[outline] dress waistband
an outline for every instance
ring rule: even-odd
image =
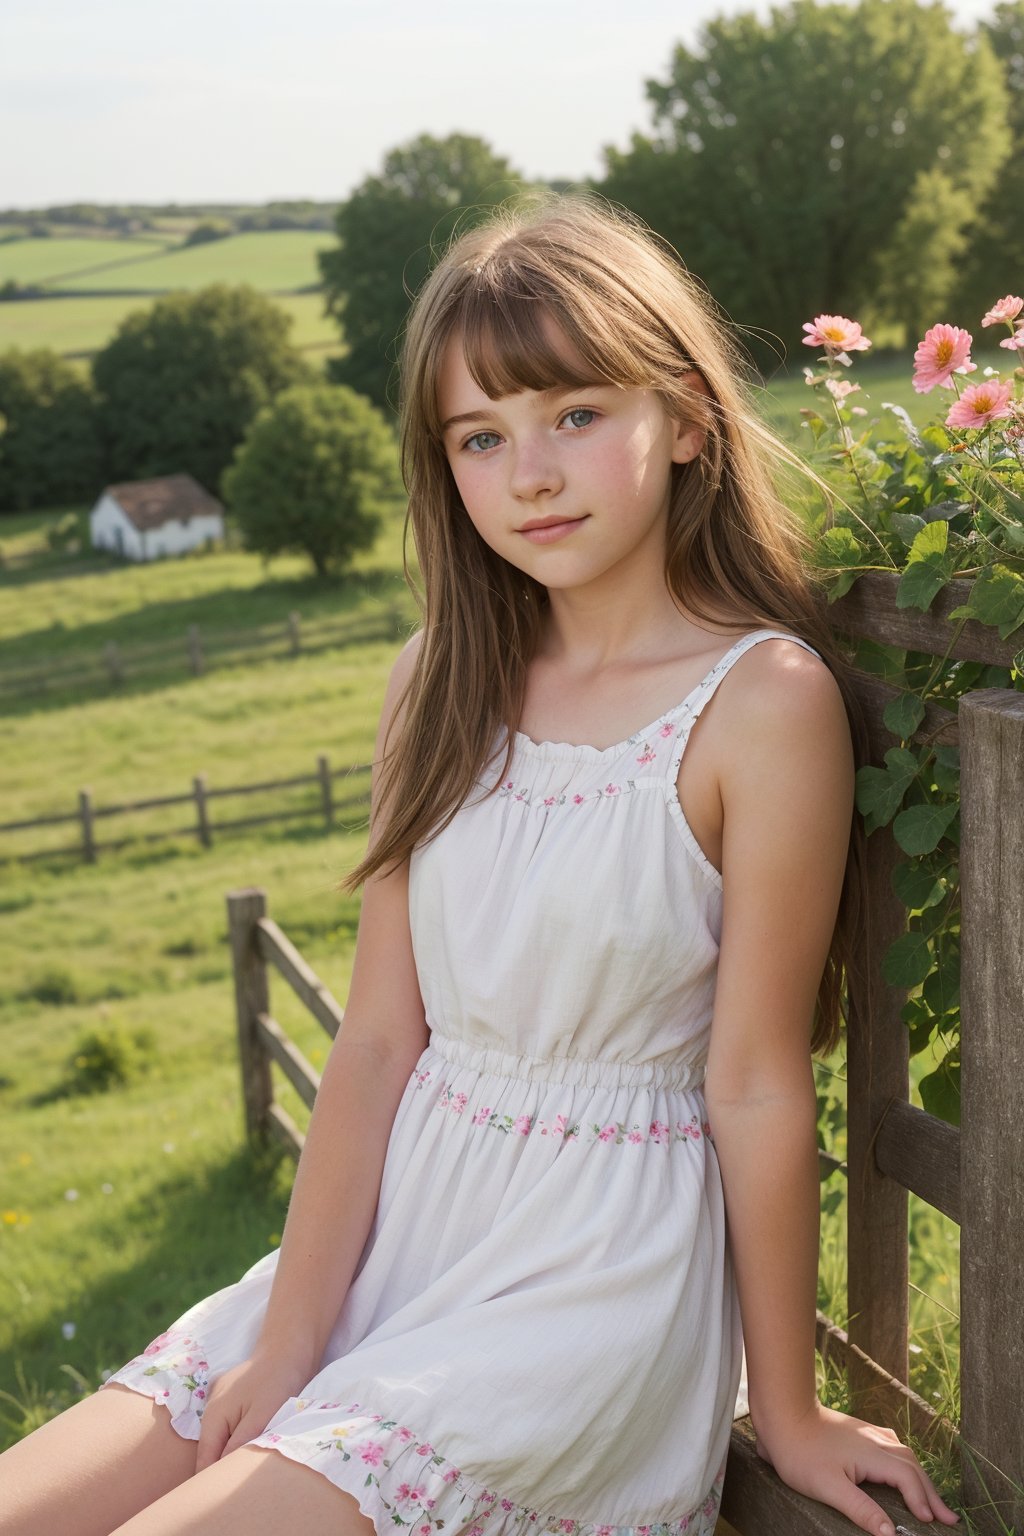
[[[451,1065],[486,1074],[521,1080],[569,1084],[590,1088],[652,1087],[680,1091],[698,1091],[704,1083],[704,1066],[681,1061],[659,1062],[633,1062],[572,1056],[537,1057],[509,1052],[443,1034],[431,1028],[429,1045]]]

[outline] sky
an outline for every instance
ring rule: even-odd
[[[773,7],[765,0],[355,0],[181,0],[157,5],[150,0],[2,0],[3,46],[0,63],[0,208],[42,207],[63,202],[240,202],[298,198],[339,201],[379,168],[387,151],[421,133],[478,135],[526,177],[580,179],[603,172],[602,146],[627,147],[632,133],[651,125],[643,81],[666,76],[674,44],[697,45],[702,25],[717,16],[751,11],[767,21]],[[943,0],[956,29],[966,32],[993,11],[993,0]]]

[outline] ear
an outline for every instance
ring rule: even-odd
[[[677,421],[673,423],[674,429],[672,456],[673,461],[679,463],[688,462],[698,456],[702,449],[706,438],[706,429]],[[695,370],[690,370],[681,375],[687,388],[710,398],[710,390],[700,373]]]

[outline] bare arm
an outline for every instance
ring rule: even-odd
[[[837,1509],[872,1536],[893,1536],[893,1524],[860,1482],[872,1481],[896,1486],[915,1517],[957,1522],[912,1452],[891,1429],[827,1408],[818,1401],[814,1368],[819,1220],[815,1093],[809,1047],[814,1000],[826,959],[841,891],[853,808],[854,760],[842,696],[826,665],[811,655],[771,654],[766,650],[742,675],[742,689],[720,732],[719,781],[724,809],[722,936],[705,1094],[723,1185],[747,1356],[750,1411],[759,1451],[788,1485]]]
[[[397,1108],[414,1064],[429,1040],[413,958],[408,917],[408,860],[400,869],[370,878],[364,885],[351,985],[342,1026],[330,1051],[313,1109],[292,1192],[273,1285],[254,1356],[297,1365],[300,1376],[314,1374],[362,1252],[376,1208],[387,1145]],[[379,770],[385,731],[413,663],[420,636],[414,636],[397,658],[388,683],[374,755],[370,841],[374,842]],[[393,747],[402,720],[399,715],[390,739]]]

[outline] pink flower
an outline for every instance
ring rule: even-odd
[[[1022,324],[1011,336],[1000,341],[999,345],[1004,348],[1015,350],[1024,350],[1024,324]]]
[[[594,1536],[612,1536],[614,1528],[608,1525],[602,1525],[595,1527]]]
[[[406,1443],[414,1439],[413,1432],[404,1426],[397,1429],[395,1437],[404,1443]]]
[[[268,1431],[261,1437],[276,1443],[281,1439],[280,1433]]]
[[[429,1523],[425,1523],[418,1527],[418,1536],[430,1536],[431,1527]]]
[[[429,1456],[434,1454],[432,1445],[425,1443],[417,1446],[417,1454],[423,1456]]]
[[[637,756],[636,761],[641,764],[643,764],[655,760],[657,754],[649,749],[642,755]]]
[[[209,1369],[208,1362],[205,1360],[200,1360],[197,1369],[201,1370],[205,1370]]]
[[[669,1135],[669,1126],[665,1123],[655,1120],[650,1124],[650,1134],[652,1139],[663,1145],[667,1140]]]
[[[578,805],[584,802],[584,797],[577,792],[573,797],[573,803]]]
[[[983,327],[998,323],[1014,321],[1024,307],[1024,298],[1008,295],[990,308],[982,319],[981,323]]]
[[[426,1493],[425,1486],[418,1485],[410,1491],[409,1496],[410,1500],[418,1502],[422,1502]]]
[[[492,1109],[488,1106],[480,1109],[472,1118],[472,1123],[476,1125],[481,1125],[486,1123],[490,1116]]]
[[[206,1394],[205,1390],[202,1388],[197,1388],[194,1394],[196,1397],[201,1399],[205,1398]]]
[[[396,1500],[406,1502],[411,1496],[411,1492],[408,1483],[402,1483],[396,1491]]]
[[[367,1465],[377,1466],[381,1463],[384,1453],[384,1446],[378,1442],[371,1442],[360,1449],[360,1457]]]
[[[501,1499],[501,1508],[507,1512],[513,1510],[515,1506],[512,1501],[511,1501],[506,1498]]]
[[[465,1536],[483,1536],[484,1527],[478,1523],[470,1527]]]
[[[575,1529],[575,1522],[568,1519],[563,1519],[558,1522],[558,1528],[562,1531],[567,1533],[571,1536]]]
[[[608,1124],[601,1129],[599,1133],[599,1139],[606,1142],[614,1138],[616,1134],[617,1128],[614,1124]]]
[[[847,395],[860,390],[861,386],[846,380],[827,378],[825,382],[825,386],[837,401],[841,403]]]
[[[530,1132],[532,1121],[530,1116],[524,1114],[519,1116],[514,1123],[514,1129],[516,1133],[525,1136]]]
[[[915,351],[914,358],[915,369],[912,381],[914,389],[920,393],[928,392],[937,385],[949,385],[953,372],[965,374],[976,370],[977,366],[968,359],[973,339],[968,330],[939,323],[929,329]]]
[[[556,796],[545,797],[543,802],[545,806],[550,806],[556,804]]]
[[[551,1128],[551,1134],[555,1136],[565,1136],[567,1124],[565,1114],[559,1114],[556,1118]]]
[[[620,789],[620,786],[612,784],[605,785],[605,793],[609,795],[619,793]]]
[[[454,1468],[449,1468],[443,1475],[443,1481],[446,1483],[452,1483],[457,1480],[460,1475],[459,1469]]]
[[[513,789],[514,785],[513,786],[513,781],[508,781],[505,786],[509,790]]]
[[[675,730],[675,726],[671,723],[667,723],[661,727],[659,733],[664,739],[674,734]]]
[[[1012,382],[1001,383],[993,379],[984,383],[967,387],[959,399],[951,407],[945,422],[947,427],[968,428],[977,428],[1011,415],[1010,401],[1013,393]]]
[[[641,1143],[645,1140],[643,1136],[638,1130],[629,1131],[627,1138],[630,1143],[637,1144]]]
[[[847,352],[865,350],[871,346],[871,342],[863,334],[860,324],[842,316],[822,314],[815,317],[813,323],[804,323],[802,328],[809,334],[802,339],[805,345],[824,348],[829,355],[843,358]]]
[[[451,1106],[454,1114],[461,1114],[464,1110],[468,1101],[467,1096],[464,1092],[459,1092],[454,1096]]]

